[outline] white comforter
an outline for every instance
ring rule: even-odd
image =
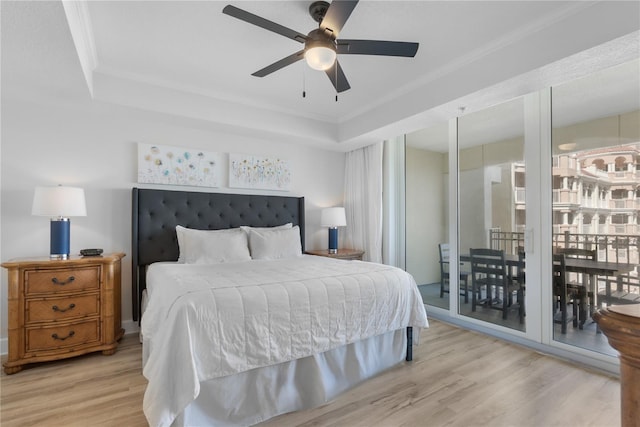
[[[144,411],[151,426],[167,426],[199,393],[199,386],[202,381],[305,357],[408,326],[414,326],[414,337],[419,337],[420,328],[428,326],[424,305],[412,276],[399,269],[385,265],[353,261],[342,261],[321,257],[304,256],[294,259],[271,261],[257,261],[212,265],[192,265],[161,263],[150,266],[147,275],[148,305],[142,320],[144,351],[144,375],[149,381],[144,398]]]

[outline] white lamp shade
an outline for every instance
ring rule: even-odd
[[[344,207],[333,207],[323,209],[321,213],[321,226],[334,227],[346,226],[346,216]]]
[[[326,70],[332,67],[335,62],[336,58],[336,52],[329,47],[321,46],[316,46],[306,50],[304,56],[306,61],[308,65],[312,68],[316,70]]]
[[[86,216],[86,206],[84,190],[81,188],[61,186],[55,187],[36,187],[32,207],[32,215],[54,217]]]

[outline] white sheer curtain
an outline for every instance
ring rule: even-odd
[[[382,199],[383,177],[383,142],[352,151],[346,154],[345,171],[345,207],[347,223],[345,236],[346,247],[365,250],[364,260],[382,263],[382,216],[383,208]]]

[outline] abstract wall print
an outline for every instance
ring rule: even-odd
[[[229,154],[229,186],[237,188],[263,189],[274,190],[289,191],[290,189],[292,176],[291,169],[288,161],[276,156],[257,156],[238,154]]]
[[[218,187],[221,181],[222,159],[221,153],[209,152],[179,147],[138,143],[138,183],[145,183],[213,187]]]

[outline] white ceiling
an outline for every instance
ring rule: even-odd
[[[2,48],[37,48],[45,59],[54,60],[52,53],[74,65],[74,76],[81,70],[92,99],[201,122],[253,136],[264,135],[287,142],[313,144],[340,152],[414,130],[458,114],[457,107],[465,104],[470,112],[579,75],[639,57],[640,2],[478,1],[360,1],[340,34],[340,38],[395,40],[421,43],[415,59],[355,55],[338,57],[352,88],[340,95],[337,103],[332,85],[324,73],[311,70],[301,61],[264,78],[252,77],[251,73],[302,48],[301,44],[221,13],[223,6],[231,4],[305,34],[317,25],[308,14],[309,1],[120,1],[63,2],[64,11],[58,2],[13,3],[3,1],[3,24],[10,19],[8,42],[3,28]],[[3,57],[2,69],[15,77],[23,74],[24,59],[7,64]],[[65,42],[64,32],[71,35],[75,47]],[[303,86],[308,96],[302,98]]]

